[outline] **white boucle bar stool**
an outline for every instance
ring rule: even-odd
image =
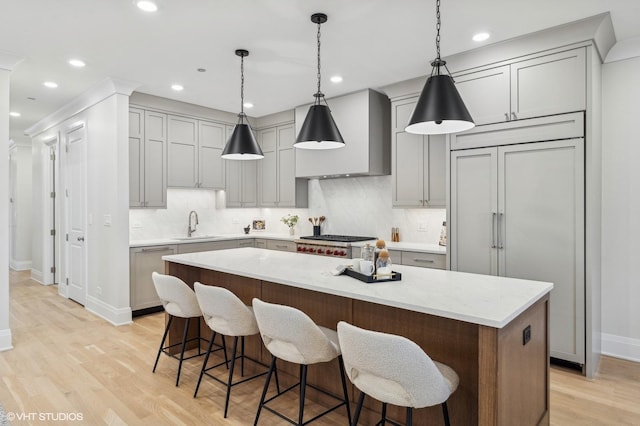
[[[200,329],[199,325],[197,338],[187,339],[190,322],[191,318],[196,318],[199,324],[199,319],[202,315],[194,291],[182,280],[174,276],[161,274],[153,272],[152,277],[155,288],[165,310],[169,317],[153,368],[153,372],[155,372],[160,356],[163,352],[168,355],[179,360],[178,370],[176,380],[176,385],[178,387],[183,360],[192,358],[203,355],[200,349],[200,341],[207,341],[200,336]],[[182,342],[167,346],[164,346],[172,321],[174,317],[186,318]],[[198,353],[192,356],[184,357],[185,348],[188,343],[197,340],[198,342]],[[181,346],[180,358],[168,352],[168,349],[179,345]]]
[[[301,426],[309,423],[345,405],[349,422],[351,421],[351,414],[342,358],[336,331],[317,325],[303,312],[292,307],[268,303],[255,298],[252,302],[256,319],[264,345],[272,355],[271,364],[265,383],[253,426],[257,425],[262,408],[266,409],[292,424]],[[306,382],[308,365],[332,361],[338,357],[343,393],[343,397],[339,397]],[[276,370],[276,358],[300,365],[300,381],[281,392],[265,400],[272,373]],[[311,419],[303,422],[306,385],[340,401],[340,403],[324,411]],[[297,422],[267,406],[266,404],[298,386],[300,387],[300,396]]]
[[[357,425],[365,394],[383,403],[382,424],[386,421],[396,425],[398,424],[386,419],[386,405],[391,404],[402,407],[407,407],[407,426],[412,425],[412,408],[422,408],[441,404],[445,423],[449,426],[449,419],[446,401],[457,388],[459,379],[455,371],[449,367],[433,360],[415,343],[405,337],[362,329],[342,321],[340,321],[337,328],[347,374],[352,383],[361,391],[352,424]]]
[[[227,417],[228,408],[231,389],[234,386],[267,374],[267,370],[244,379],[244,362],[245,358],[259,364],[261,362],[244,355],[244,340],[245,336],[257,335],[259,331],[252,308],[247,306],[232,292],[224,288],[206,285],[196,282],[194,286],[195,293],[206,323],[213,332],[194,393],[195,399],[204,374],[217,381],[227,386],[224,413],[224,417]],[[216,333],[221,335],[224,343],[224,336],[233,336],[234,340],[228,378],[226,382],[207,372],[224,364],[228,366],[228,362],[225,347],[225,361],[209,367],[207,365]],[[241,379],[233,383],[235,362],[238,357],[241,361]],[[239,337],[241,338],[241,354],[237,357],[237,349]]]

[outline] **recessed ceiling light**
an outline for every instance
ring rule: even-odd
[[[54,82],[50,81],[47,81],[43,83],[43,85],[49,88],[57,88],[58,86],[58,84]]]
[[[198,68],[197,71],[200,72],[205,72],[208,71],[204,68]]]
[[[68,61],[69,64],[75,67],[80,68],[85,67],[85,65],[86,65],[84,61],[77,59],[72,59]]]
[[[474,41],[479,42],[487,40],[490,36],[490,34],[486,32],[482,32],[474,35],[472,38]]]
[[[330,80],[333,83],[339,83],[343,81],[343,77],[339,75],[335,75],[331,77]]]
[[[242,105],[246,108],[253,108],[254,106],[255,105],[250,102],[246,102]]]
[[[10,112],[9,115],[13,117],[19,117],[22,115],[18,112]]]
[[[181,91],[185,88],[182,85],[178,84],[174,84],[170,87],[175,91]]]
[[[136,4],[138,8],[146,12],[155,12],[159,9],[158,8],[157,4],[153,1],[147,0],[141,0],[136,2]]]

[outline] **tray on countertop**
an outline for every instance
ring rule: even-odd
[[[366,275],[354,270],[351,268],[346,268],[343,273],[344,274],[357,279],[366,283],[375,283],[393,281],[401,281],[401,273],[393,271],[392,272],[391,276],[385,276],[381,279],[376,278],[376,274],[370,275]]]

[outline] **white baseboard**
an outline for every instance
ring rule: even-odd
[[[92,296],[87,296],[85,308],[92,313],[106,320],[116,326],[132,324],[132,312],[130,307],[124,308],[116,308]]]
[[[32,261],[31,260],[25,261],[19,261],[12,259],[10,261],[10,268],[16,271],[22,271],[31,269],[32,265]]]
[[[44,284],[44,281],[42,271],[37,270],[32,268],[31,271],[31,279],[41,284]]]
[[[2,329],[4,330],[0,330],[0,352],[8,350],[13,349],[12,342],[12,337],[11,330],[9,329]]]
[[[602,354],[631,361],[640,362],[640,339],[636,339],[627,337],[614,335],[610,334],[602,333]]]

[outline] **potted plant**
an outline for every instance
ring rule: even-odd
[[[290,236],[295,234],[295,230],[294,228],[297,223],[299,219],[299,215],[294,215],[288,214],[288,215],[281,218],[281,222],[282,222],[289,227],[289,232]]]

